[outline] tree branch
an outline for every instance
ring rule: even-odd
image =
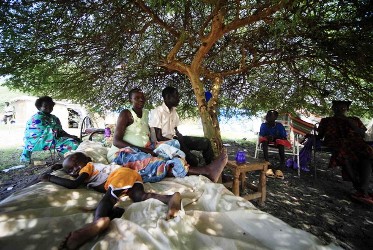
[[[159,25],[166,30],[171,34],[176,37],[178,37],[180,36],[179,32],[178,32],[173,29],[157,16],[144,2],[140,0],[136,0],[136,2],[135,3],[146,13],[153,19],[155,23]]]

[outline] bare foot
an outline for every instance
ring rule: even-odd
[[[58,249],[77,249],[86,242],[92,238],[96,236],[102,232],[107,229],[110,223],[110,218],[108,217],[103,217],[101,218],[100,218],[94,222],[87,224],[83,227],[70,233],[69,234],[61,244]]]
[[[212,162],[203,168],[207,171],[207,172],[206,176],[212,181],[215,183],[217,182],[222,172],[228,161],[228,157],[226,148],[223,148],[219,156]]]
[[[172,196],[168,202],[168,212],[166,218],[166,220],[172,219],[172,218],[176,217],[178,213],[181,208],[181,196],[179,192],[175,192]]]

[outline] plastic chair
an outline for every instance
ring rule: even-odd
[[[285,114],[280,117],[281,118],[276,120],[276,122],[280,122],[285,128],[287,134],[287,138],[291,144],[291,148],[289,149],[285,148],[285,155],[290,155],[293,157],[293,161],[297,160],[296,161],[298,165],[298,176],[300,176],[299,156],[300,150],[302,146],[299,141],[299,137],[313,132],[314,126],[313,124],[306,122],[297,117],[293,116],[289,114]],[[259,132],[256,143],[255,152],[254,158],[258,158],[259,152],[262,152],[263,150],[259,141]],[[268,153],[274,153],[278,154],[278,150],[276,147],[269,145]]]

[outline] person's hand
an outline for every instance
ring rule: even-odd
[[[69,137],[79,142],[80,144],[81,141],[79,137],[72,135]]]
[[[150,154],[154,157],[155,157],[159,156],[152,150],[148,148],[143,148],[142,151],[146,153]]]
[[[181,139],[183,136],[178,130],[175,126],[175,129],[176,137],[178,137],[173,139]]]
[[[61,163],[57,163],[51,166],[51,170],[54,171],[62,168],[62,164]]]
[[[273,142],[275,138],[273,137],[275,136],[270,136],[272,135],[268,136],[267,137],[268,142]]]

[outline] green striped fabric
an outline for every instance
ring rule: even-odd
[[[303,120],[298,117],[296,117],[289,115],[290,121],[290,125],[293,131],[298,134],[303,135],[311,133],[313,130],[315,125],[311,123],[309,123]]]

